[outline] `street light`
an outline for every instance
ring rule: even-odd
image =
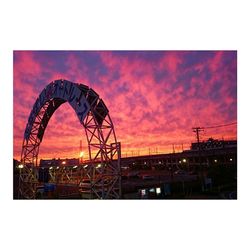
[[[19,164],[18,167],[20,169],[21,169],[25,166],[23,164]]]

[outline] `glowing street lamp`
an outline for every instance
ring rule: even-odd
[[[79,156],[81,157],[79,158],[82,158],[84,154],[83,151],[81,151]]]
[[[21,169],[25,166],[23,164],[19,164],[18,167],[20,169]]]
[[[66,163],[66,161],[62,161],[62,164],[65,165]]]
[[[101,164],[99,164],[95,167],[98,168],[102,167],[101,166]]]

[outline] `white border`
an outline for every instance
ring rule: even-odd
[[[1,214],[1,249],[74,249],[78,248],[131,249],[157,249],[161,248],[178,249],[235,249],[241,246],[249,249],[248,232],[243,226],[249,224],[249,168],[248,164],[249,124],[249,63],[250,54],[249,49],[248,22],[250,24],[247,1],[174,1],[170,4],[162,1],[99,1],[94,0],[87,4],[80,1],[46,1],[37,2],[26,0],[24,1],[10,1],[0,4],[1,39],[0,62],[0,99],[1,125],[0,129],[1,147],[1,179],[0,186]],[[13,125],[12,74],[12,51],[17,49],[114,49],[192,49],[196,50],[201,49],[234,49],[238,50],[238,122],[239,159],[238,174],[238,201],[87,201],[12,201],[12,129]]]

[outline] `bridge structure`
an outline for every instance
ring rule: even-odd
[[[87,197],[95,199],[119,199],[121,196],[121,169],[120,165],[121,153],[121,148],[120,144],[117,140],[113,124],[110,116],[109,111],[104,102],[94,90],[83,84],[74,83],[67,80],[60,79],[52,82],[45,87],[38,97],[30,113],[24,134],[21,157],[18,195],[20,199],[35,199],[37,187],[39,186],[39,165],[38,163],[39,149],[42,142],[43,136],[49,121],[53,114],[63,103],[68,102],[74,110],[85,131],[88,147],[89,159],[87,163],[71,168],[64,167],[51,169],[49,171],[49,182],[57,184],[73,184],[81,186],[81,191],[85,193]]]

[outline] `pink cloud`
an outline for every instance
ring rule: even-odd
[[[16,158],[20,158],[20,154],[23,134],[31,108],[42,89],[51,81],[60,78],[64,78],[72,81],[85,83],[94,89],[104,101],[110,111],[111,117],[114,123],[118,140],[122,142],[123,152],[140,150],[142,152],[148,152],[148,148],[152,147],[164,152],[171,151],[173,143],[183,143],[188,144],[196,139],[191,128],[195,126],[207,126],[215,124],[222,124],[232,120],[236,121],[236,98],[233,94],[236,90],[235,73],[232,69],[236,69],[235,60],[227,64],[223,61],[227,54],[220,52],[216,52],[205,60],[196,62],[191,65],[188,61],[189,52],[164,52],[162,56],[146,59],[140,55],[136,56],[109,52],[95,52],[94,62],[91,54],[69,52],[64,58],[63,62],[55,60],[56,54],[44,56],[47,62],[45,67],[43,62],[38,60],[39,56],[33,52],[16,52],[17,57],[14,63],[14,153]],[[69,105],[65,104],[55,112],[48,125],[40,150],[40,157],[50,157],[77,156],[79,149],[79,140],[86,140],[84,132],[73,110]],[[208,137],[210,133],[219,137],[236,137],[236,125],[234,128],[221,129],[206,131]],[[230,109],[234,112],[226,112]]]

